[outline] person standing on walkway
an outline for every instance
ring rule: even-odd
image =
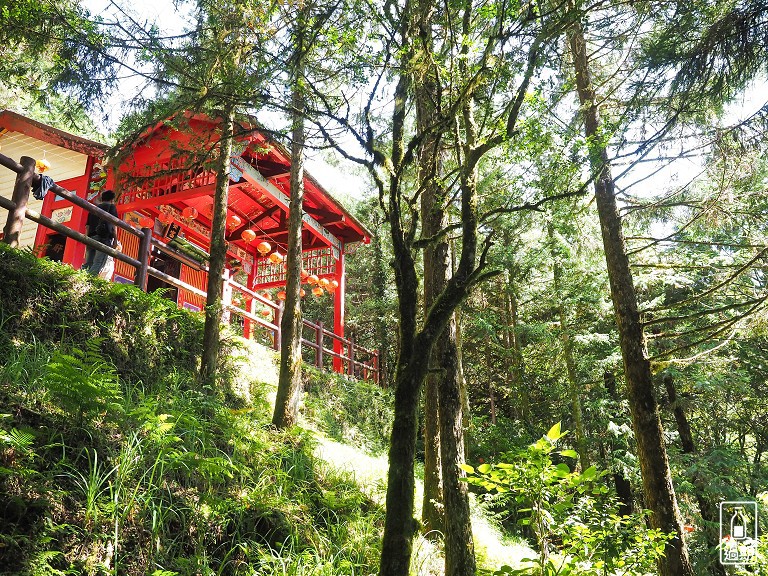
[[[87,236],[109,247],[115,247],[117,243],[115,225],[102,219],[94,213],[89,213],[86,223]],[[94,276],[104,277],[103,273],[113,260],[111,256],[94,248],[86,247],[86,259],[81,269]],[[118,213],[114,203],[115,193],[111,190],[104,190],[101,195],[101,202],[96,206],[118,218]]]

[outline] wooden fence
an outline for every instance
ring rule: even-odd
[[[0,195],[0,206],[9,212],[3,239],[8,244],[16,247],[25,218],[30,220],[111,256],[117,260],[135,267],[134,285],[146,292],[148,275],[153,276],[179,289],[185,290],[204,299],[208,296],[205,291],[149,266],[150,256],[152,247],[170,255],[193,268],[208,272],[206,267],[174,250],[158,239],[153,238],[151,228],[138,229],[106,212],[77,195],[54,184],[49,191],[98,216],[139,239],[138,258],[133,258],[27,208],[30,187],[39,183],[40,174],[35,173],[35,160],[29,157],[22,157],[20,164],[0,153],[0,164],[18,174],[11,200]],[[354,341],[343,338],[324,328],[322,323],[316,324],[303,319],[304,328],[309,330],[313,337],[309,339],[302,337],[302,348],[309,352],[308,361],[313,361],[318,368],[326,369],[326,359],[339,358],[342,362],[342,371],[350,376],[367,379],[380,383],[378,352],[356,345]],[[249,338],[255,335],[254,325],[270,335],[272,345],[276,351],[280,349],[280,325],[282,306],[265,298],[259,294],[232,280],[227,269],[223,277],[224,287],[224,319],[231,324],[233,315],[241,319],[244,336]],[[232,296],[238,292],[249,305],[249,310],[234,305]],[[263,310],[269,310],[271,321],[257,315],[257,309],[260,305]],[[334,345],[338,340],[341,344],[342,353],[333,352]],[[329,339],[331,348],[325,346]]]

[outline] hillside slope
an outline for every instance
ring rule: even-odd
[[[199,319],[156,295],[145,295],[130,287],[94,281],[70,269],[0,246],[0,452],[0,574],[112,574],[169,576],[173,574],[364,574],[375,573],[383,510],[361,491],[348,473],[339,473],[313,456],[313,435],[300,429],[280,434],[269,427],[269,384],[263,382],[264,366],[272,366],[272,352],[229,340],[227,362],[221,367],[222,389],[201,389],[194,379],[202,325]]]
[[[193,574],[303,574],[353,575],[377,573],[387,464],[384,456],[392,417],[389,393],[375,386],[305,369],[306,390],[301,428],[279,434],[269,424],[277,374],[275,352],[239,338],[228,337],[219,390],[200,389],[195,381],[202,325],[199,317],[179,309],[163,297],[92,279],[69,268],[0,246],[0,432],[0,574],[110,574],[167,576]],[[492,568],[530,554],[524,547],[501,545],[499,534],[480,513],[473,520],[482,563]],[[417,540],[412,570],[419,576],[442,573],[441,551],[428,539]]]

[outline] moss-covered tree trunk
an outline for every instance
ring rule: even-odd
[[[634,499],[631,484],[622,471],[616,469],[612,474],[615,490],[619,501],[618,514],[621,516],[632,514],[634,509]],[[617,420],[621,420],[620,397],[616,387],[615,375],[611,372],[605,372],[603,376],[604,385],[610,397],[610,413],[606,416]],[[614,451],[613,442],[609,442],[608,451]]]
[[[221,133],[216,170],[216,187],[213,201],[209,265],[203,341],[203,350],[201,359],[200,378],[203,384],[213,384],[220,355],[220,334],[223,310],[222,301],[223,285],[222,280],[226,259],[226,220],[228,199],[230,164],[233,146],[234,106],[228,105],[221,115]]]
[[[386,271],[386,264],[384,260],[384,250],[382,244],[382,223],[376,214],[372,236],[374,290],[380,308],[376,320],[376,339],[378,343],[379,359],[379,372],[380,384],[388,387],[390,383],[390,365],[389,361],[390,349],[390,327],[387,322],[386,311],[388,281]]]
[[[586,41],[580,21],[575,21],[567,33],[576,76],[576,87],[584,118],[585,132],[590,148],[590,162],[594,177],[595,197],[599,216],[612,299],[618,328],[630,406],[645,497],[645,504],[652,512],[650,519],[652,527],[676,535],[666,546],[665,555],[659,561],[660,576],[693,576],[693,569],[689,559],[670,471],[666,448],[657,404],[653,391],[651,370],[639,315],[636,296],[615,196],[615,185],[613,181],[595,94],[591,79]]]
[[[303,208],[304,186],[304,151],[305,141],[303,81],[304,55],[304,26],[306,19],[306,6],[298,9],[294,34],[294,57],[292,63],[292,130],[288,235],[286,299],[281,321],[281,349],[278,388],[272,422],[278,429],[292,426],[297,420],[302,390],[301,353],[302,319],[300,290],[301,286]]]
[[[503,295],[503,317],[504,321],[503,338],[506,358],[508,358],[509,378],[513,392],[518,400],[515,416],[519,419],[527,430],[530,426],[530,397],[528,387],[525,382],[525,365],[519,333],[518,323],[518,306],[514,281],[512,280],[515,276],[512,271],[506,270],[502,291]],[[505,229],[503,243],[508,246],[511,241]]]
[[[441,336],[445,343],[441,350],[440,363],[442,370],[439,393],[440,434],[441,459],[443,471],[443,499],[446,519],[444,543],[445,565],[445,576],[475,576],[476,564],[468,495],[468,484],[460,479],[465,475],[460,465],[465,463],[465,453],[463,427],[463,406],[462,399],[463,377],[461,369],[457,335],[457,321],[455,313]]]
[[[440,151],[441,135],[435,130],[439,87],[433,66],[426,57],[433,52],[431,28],[428,24],[432,6],[431,0],[419,0],[418,18],[419,41],[416,53],[419,63],[415,68],[413,87],[418,131],[425,136],[418,150],[418,185],[421,190],[421,216],[422,236],[428,239],[437,236],[445,224],[445,195],[439,179],[441,175]],[[440,454],[439,393],[442,372],[438,372],[439,362],[447,345],[445,332],[438,337],[431,359],[432,368],[425,381],[423,410],[424,430],[424,487],[422,513],[422,530],[430,537],[436,537],[445,533],[445,517],[443,504],[442,473]],[[446,241],[434,241],[428,243],[423,252],[423,307],[426,314],[445,284],[448,267],[448,246]]]

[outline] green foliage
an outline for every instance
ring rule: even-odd
[[[486,416],[473,416],[471,425],[466,433],[467,461],[474,462],[491,461],[495,455],[512,451],[518,447],[528,444],[532,440],[525,431],[512,420],[504,416],[498,416],[494,425]]]
[[[34,430],[12,428],[8,431],[0,427],[0,477],[16,475],[23,479],[34,473],[32,466],[36,455],[33,450],[35,438]],[[0,414],[0,419],[11,419],[11,414]]]
[[[375,572],[384,512],[364,495],[349,475],[339,475],[314,459],[311,435],[299,429],[278,434],[269,428],[270,413],[250,372],[226,368],[220,375],[233,394],[216,394],[195,385],[196,366],[191,360],[202,326],[192,316],[130,286],[111,287],[54,264],[5,249],[0,264],[14,290],[3,291],[0,374],[0,440],[0,574],[32,576],[37,574],[230,575],[246,573],[355,574]],[[158,367],[134,357],[140,353],[157,359]],[[80,316],[73,315],[73,299],[82,306]],[[47,321],[60,325],[58,330],[42,329]],[[179,333],[156,329],[175,324]],[[134,356],[131,366],[118,350]],[[132,340],[140,332],[145,341]]]
[[[98,338],[86,342],[86,350],[74,349],[69,354],[56,350],[51,359],[44,381],[50,401],[76,417],[80,424],[86,414],[92,418],[98,413],[103,412],[113,418],[122,409],[121,398],[122,394],[114,367],[106,362],[99,350],[101,343]]]
[[[530,529],[540,548],[539,558],[529,560],[533,565],[521,568],[503,567],[495,573],[500,576],[530,574],[546,576],[563,575],[580,576],[621,573],[628,575],[642,575],[653,569],[656,558],[663,554],[668,535],[646,528],[644,515],[619,516],[613,511],[615,505],[601,479],[605,474],[593,466],[583,471],[573,471],[563,460],[578,460],[577,452],[569,449],[557,450],[557,444],[566,435],[558,422],[541,438],[529,446],[504,453],[496,464],[484,463],[475,468],[466,464],[462,467],[468,475],[466,481],[485,490],[494,505],[516,513],[520,525]]]
[[[321,372],[305,365],[303,372],[305,379],[305,411],[308,418],[318,423],[326,434],[335,440],[349,443],[375,453],[383,452],[388,448],[392,419],[392,397],[391,392],[378,386],[371,382],[352,380],[337,374]]]
[[[175,303],[157,294],[145,294],[131,286],[95,281],[83,273],[75,271],[70,267],[39,259],[28,253],[12,249],[0,242],[0,275],[4,280],[0,287],[0,317],[3,329],[0,333],[0,347],[8,349],[20,342],[54,343],[83,348],[83,343],[99,338],[102,353],[109,358],[121,379],[158,381],[176,366],[196,366],[202,346],[202,317],[177,308]]]

